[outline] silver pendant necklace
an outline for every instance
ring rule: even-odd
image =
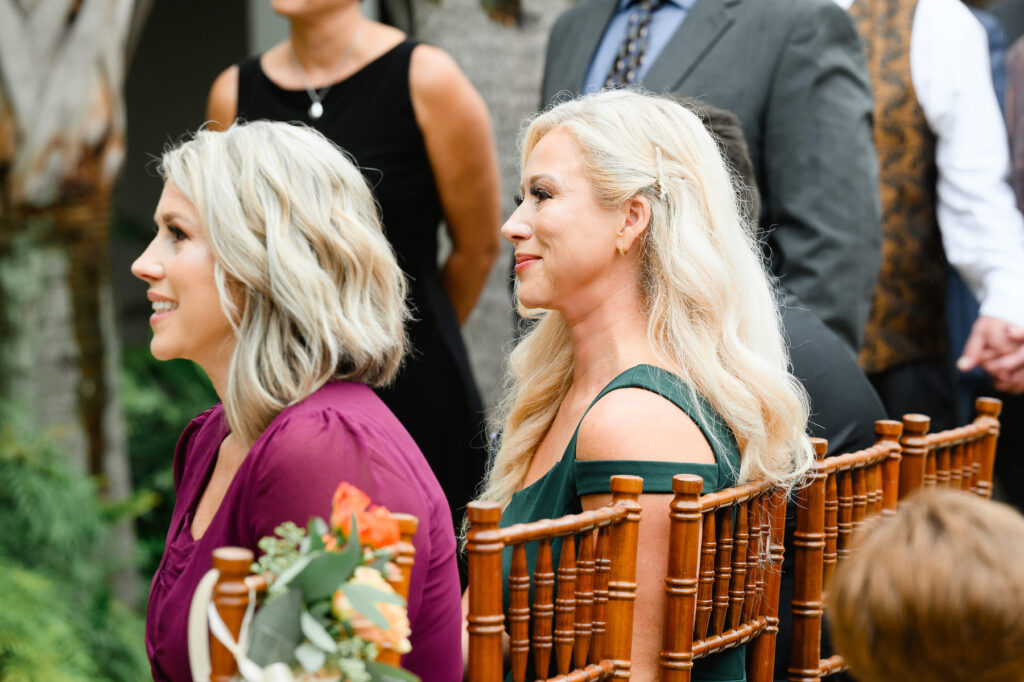
[[[307,111],[310,120],[315,121],[321,118],[324,112],[323,102],[334,83],[330,83],[319,91],[312,87],[290,41],[289,42],[289,55],[293,65],[297,72],[311,101],[310,105]],[[359,34],[358,29],[353,35],[340,60],[334,73],[338,72],[353,49]]]

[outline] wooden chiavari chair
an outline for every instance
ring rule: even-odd
[[[991,498],[994,462],[1000,427],[999,418],[1002,402],[995,398],[979,397],[975,403],[977,416],[971,423],[956,428],[929,434],[930,420],[926,415],[910,414],[903,416],[903,437],[904,461],[900,477],[900,498],[904,497],[917,488],[938,486],[962,489],[986,498]]]
[[[237,643],[241,631],[243,619],[248,606],[251,590],[259,597],[265,593],[268,586],[267,576],[249,574],[255,557],[250,549],[234,547],[221,547],[213,551],[213,568],[220,572],[213,592],[212,602],[232,637]],[[394,562],[399,570],[394,575],[388,576],[388,582],[402,598],[407,598],[415,550],[412,541],[418,525],[418,520],[415,516],[395,513],[391,516],[398,520],[401,540],[395,548]],[[210,650],[211,682],[229,682],[238,674],[238,666],[232,653],[215,637],[211,634],[209,641]],[[379,653],[377,660],[395,666],[399,665],[400,653],[385,649]]]
[[[504,679],[503,636],[508,632],[512,680],[524,682],[531,661],[535,678],[581,682],[629,677],[634,602],[636,591],[636,562],[642,478],[634,476],[611,476],[612,503],[605,507],[569,516],[500,528],[501,507],[495,503],[477,502],[468,504],[469,611],[468,616],[469,651],[468,672],[470,682],[500,682]],[[508,578],[509,598],[508,619],[503,612],[502,553],[507,546],[512,548],[511,572]],[[532,575],[532,606],[530,602],[531,580],[525,551],[528,542],[537,542],[537,556]],[[552,541],[562,542],[556,573],[552,560]],[[553,666],[556,677],[548,677]]]
[[[747,654],[748,679],[752,682],[771,680],[778,620],[779,582],[786,500],[785,491],[767,482],[756,482],[701,496],[702,478],[694,475],[680,474],[673,478],[674,499],[670,507],[671,526],[668,575],[666,579],[666,623],[663,648],[660,658],[663,682],[685,682],[690,680],[693,661],[752,641]]]
[[[827,441],[813,438],[816,460],[807,484],[797,494],[796,528],[793,543],[795,555],[794,594],[792,604],[793,637],[788,680],[792,682],[816,680],[846,670],[846,662],[838,655],[821,658],[821,635],[824,598],[838,562],[850,556],[852,535],[876,517],[895,513],[901,490],[901,448],[899,439],[904,427],[899,421],[881,420],[876,422],[875,429],[878,439],[873,447],[825,459]]]

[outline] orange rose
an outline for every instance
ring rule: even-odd
[[[360,543],[375,548],[387,547],[396,544],[400,541],[400,531],[398,521],[391,517],[390,513],[384,506],[375,506],[369,511],[357,516]]]
[[[351,517],[353,513],[358,514],[364,511],[370,503],[370,498],[359,489],[346,482],[341,482],[333,495],[331,521],[331,526],[342,530],[347,536],[351,528]]]

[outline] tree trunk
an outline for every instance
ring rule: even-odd
[[[110,258],[109,226],[111,190],[123,160],[125,127],[122,94],[131,31],[142,24],[135,0],[0,0],[0,312],[0,401],[31,426],[53,437],[80,472],[97,477],[102,496],[114,502],[131,494],[125,437],[117,399],[118,350],[109,270]],[[132,560],[134,538],[129,522],[119,524],[111,552],[121,571],[114,583],[119,597],[131,605],[138,601],[138,579]]]

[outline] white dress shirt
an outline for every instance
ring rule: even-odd
[[[1006,129],[992,85],[987,36],[984,29],[960,0],[919,0],[911,29],[910,54],[911,79],[927,123],[936,137],[937,189],[937,216],[946,257],[978,298],[982,315],[999,318],[1024,327],[1024,220],[1018,210],[1009,180],[1010,162]],[[848,10],[854,0],[835,0],[841,6]]]

